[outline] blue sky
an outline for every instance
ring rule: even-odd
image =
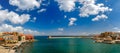
[[[36,35],[81,35],[96,34],[101,32],[110,31],[120,32],[120,23],[119,25],[120,19],[120,10],[120,0],[115,0],[117,1],[111,0],[30,0],[0,0],[0,30],[1,32],[10,31],[17,31],[23,33],[28,33]]]

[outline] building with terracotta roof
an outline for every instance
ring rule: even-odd
[[[0,44],[4,43],[4,40],[1,36],[0,39]]]
[[[4,39],[6,43],[17,43],[18,41],[18,36],[10,35],[6,35],[2,37],[4,38],[2,39]]]
[[[26,36],[26,40],[33,40],[34,39],[33,35],[29,34],[24,35]]]
[[[26,39],[26,38],[25,34],[21,33],[19,35],[19,41],[25,41]]]

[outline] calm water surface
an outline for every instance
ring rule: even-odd
[[[27,46],[26,47],[23,52],[24,53],[120,53],[120,44],[109,44],[97,43],[93,43],[95,42],[91,39],[81,38],[70,38],[56,39],[48,39],[47,37],[43,37],[37,36],[38,37],[34,37],[39,41],[33,43],[29,43],[31,44]]]

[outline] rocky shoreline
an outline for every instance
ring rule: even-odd
[[[94,38],[92,38],[96,41],[94,42],[101,43],[114,44],[116,44],[114,43],[120,44],[120,33],[116,32],[106,32],[102,33],[98,35],[94,36]]]
[[[101,43],[112,44],[116,44],[114,43],[119,44],[120,44],[120,40],[113,40],[109,41],[105,40],[95,40],[96,43]]]
[[[0,52],[3,53],[22,53],[25,48],[25,46],[30,45],[28,44],[34,42],[32,41],[33,42],[29,41],[21,41],[23,42],[19,42],[17,43],[13,45],[15,46],[12,45],[8,47],[1,45],[0,48]],[[11,48],[11,46],[12,46],[12,47]]]

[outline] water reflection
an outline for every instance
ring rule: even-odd
[[[24,50],[23,53],[116,53],[120,51],[120,45],[118,44],[108,44],[94,43],[92,39],[81,39],[77,38],[79,39],[41,39],[37,42],[31,43],[29,47],[28,45]]]

